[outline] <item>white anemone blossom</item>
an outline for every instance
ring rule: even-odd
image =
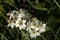
[[[44,22],[42,25],[42,21],[39,26],[40,28],[39,32],[41,33],[46,31],[46,24]]]
[[[24,13],[26,12],[21,9],[19,9],[18,14],[19,12],[18,18],[22,18],[26,16],[25,15]]]
[[[39,30],[39,26],[38,26],[40,22],[39,19],[38,21],[36,17],[33,17],[32,20],[32,27],[36,29],[37,30]]]
[[[8,27],[11,26],[11,28],[14,28],[15,23],[10,23],[7,25]]]
[[[10,23],[6,26],[9,27],[14,28],[15,24],[13,20],[12,21],[10,20],[7,22]]]
[[[30,32],[31,29],[35,29],[37,32],[39,30],[38,25],[34,24],[33,23],[29,21],[27,24],[27,29],[25,30]]]
[[[25,25],[26,21],[27,20],[16,20],[16,27],[19,27],[20,31],[21,29],[25,29],[26,27],[26,23]]]
[[[33,38],[37,38],[35,37],[40,36],[40,33],[34,29],[29,32],[30,33],[30,37]]]
[[[6,14],[11,17],[8,18],[10,19],[15,18],[16,15],[14,15],[18,13],[18,12],[14,10],[13,11]]]

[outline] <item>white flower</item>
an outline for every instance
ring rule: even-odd
[[[36,30],[37,32],[39,29],[39,27],[35,25],[31,25],[31,28]]]
[[[14,19],[12,20],[8,20],[8,24],[7,27],[9,27],[13,28],[15,25],[15,20]]]
[[[16,23],[16,27],[19,27],[20,31],[21,29],[25,29],[26,27],[26,23],[25,25],[26,21],[27,20],[17,20]]]
[[[27,27],[26,31],[30,31],[31,29],[35,29],[37,32],[39,30],[38,25],[36,23],[32,22],[28,21],[30,22],[27,22]]]
[[[31,25],[31,29],[32,28],[38,31],[39,30],[39,26],[38,25],[40,24],[32,21]]]
[[[18,18],[26,17],[25,16],[24,12],[25,13],[26,12],[21,9],[17,12],[19,13]]]
[[[18,16],[18,18],[23,18],[25,15],[26,14],[20,13]]]
[[[44,23],[45,24],[40,24],[40,28],[39,32],[41,33],[46,31],[46,24]]]
[[[35,37],[40,36],[40,33],[34,29],[32,30],[30,30],[30,37],[33,38],[37,38]]]
[[[16,24],[12,22],[7,25],[7,27],[9,27],[13,28],[15,25]]]
[[[18,12],[14,10],[11,12],[6,14],[11,17],[8,18],[10,19],[13,18],[17,15],[14,14],[18,13]]]
[[[27,27],[26,31],[30,31],[31,29],[28,25],[28,29]]]

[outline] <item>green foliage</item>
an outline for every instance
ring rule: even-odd
[[[41,36],[36,38],[36,39],[30,39],[30,40],[60,40],[60,24],[59,23],[60,23],[60,5],[59,5],[60,4],[60,0],[0,0],[0,40],[21,40],[22,39],[22,40],[26,40],[26,38],[24,38],[25,36],[22,36],[21,34],[25,34],[19,30],[18,28],[14,28],[14,29],[12,29],[7,27],[7,20],[8,20],[8,18],[7,15],[6,15],[9,11],[12,11],[12,10],[18,10],[18,9],[22,8],[22,9],[25,9],[28,10],[33,16],[36,16],[41,21],[45,22],[47,24],[47,31],[46,32],[41,34]],[[26,36],[27,37],[27,36]],[[23,37],[23,38],[22,38]]]

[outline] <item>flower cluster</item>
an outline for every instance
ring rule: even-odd
[[[36,17],[33,17],[31,16],[31,14],[29,14],[29,12],[25,11],[25,10],[19,9],[19,11],[14,10],[12,12],[7,13],[8,16],[9,16],[8,25],[6,26],[11,27],[11,28],[18,27],[21,30],[24,29],[29,32],[31,38],[36,38],[37,36],[40,36],[40,34],[46,31],[46,24],[39,21]],[[32,18],[31,18],[32,17]]]

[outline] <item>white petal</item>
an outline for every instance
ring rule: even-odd
[[[29,35],[31,36],[29,37],[34,38],[34,35],[32,34]]]
[[[17,21],[22,20],[21,18],[18,18]]]
[[[7,13],[8,17],[10,14],[11,13]]]
[[[21,18],[21,15],[19,13],[18,18]]]
[[[46,24],[44,22],[43,27],[46,27]]]
[[[14,26],[18,27],[21,26],[17,24]]]
[[[41,28],[40,30],[40,34],[42,32],[44,32],[47,30],[45,28]]]
[[[39,32],[35,33],[38,35],[36,36],[40,36],[40,33]]]
[[[31,26],[32,29],[36,28],[34,27],[36,26]]]
[[[9,27],[11,25],[9,24],[6,26]]]
[[[23,28],[19,27],[20,30]]]
[[[36,31],[40,30],[38,29],[40,28],[35,28]]]
[[[26,23],[26,20],[23,20],[23,23]]]

